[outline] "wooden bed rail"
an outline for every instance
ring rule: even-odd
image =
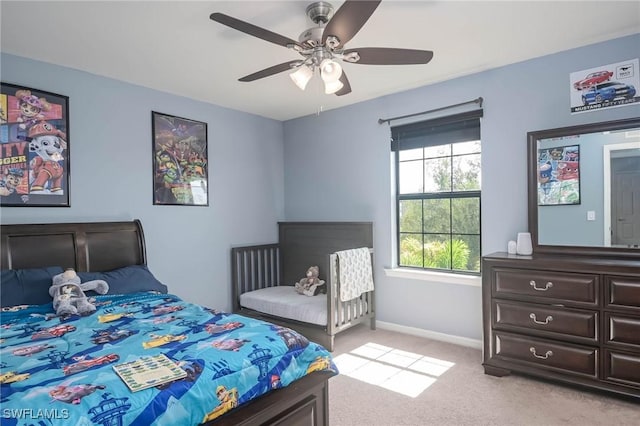
[[[335,319],[332,321],[328,321],[328,334],[334,335],[342,330],[370,319],[370,328],[375,331],[375,291],[366,292],[355,298],[344,302],[340,301],[340,281],[337,273],[338,257],[336,253],[329,254],[330,275],[329,286],[327,286],[327,319]],[[373,269],[373,248],[368,248],[371,255],[371,264]]]
[[[232,297],[233,311],[236,312],[240,311],[240,295],[247,292],[278,285],[281,280],[281,264],[279,244],[266,244],[264,245],[258,245],[232,248]]]

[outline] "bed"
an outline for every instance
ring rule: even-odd
[[[341,297],[340,265],[339,254],[350,250],[368,248],[371,265],[373,261],[373,224],[369,222],[279,222],[279,243],[234,247],[231,254],[233,312],[268,321],[294,329],[308,338],[333,352],[336,335],[356,325],[369,322],[371,329],[375,329],[375,289],[366,291],[351,299],[343,301]],[[315,264],[320,268],[320,279],[325,281],[326,294],[309,297],[298,294],[293,290],[294,284],[304,277],[307,269]]]
[[[328,425],[328,379],[337,373],[329,352],[292,330],[270,323],[189,303],[162,291],[163,285],[147,270],[145,242],[141,222],[135,220],[128,222],[108,222],[2,225],[0,232],[0,269],[4,275],[0,285],[3,300],[12,302],[10,306],[2,305],[0,336],[0,401],[2,405],[2,424],[131,424],[150,425],[171,424],[250,425],[275,424]],[[84,280],[104,277],[111,286],[108,295],[94,295],[97,310],[93,315],[57,317],[41,293],[46,290],[46,274],[52,274],[66,267],[74,268]],[[185,378],[132,393],[113,371],[113,365],[164,352],[188,373]],[[41,274],[27,285],[26,276],[35,270]],[[20,280],[18,286],[8,278],[12,273]],[[30,303],[19,306],[20,299]]]

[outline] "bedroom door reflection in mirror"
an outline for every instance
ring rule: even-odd
[[[640,131],[636,131],[636,140],[632,142],[623,142],[603,146],[604,162],[604,197],[605,217],[604,242],[605,246],[640,247]]]

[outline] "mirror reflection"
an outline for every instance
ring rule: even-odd
[[[640,248],[640,128],[631,128],[551,137],[537,140],[537,186],[538,245]]]

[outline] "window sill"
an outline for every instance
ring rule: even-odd
[[[386,275],[390,277],[413,279],[430,282],[464,285],[476,287],[481,287],[482,283],[482,278],[479,276],[472,276],[430,271],[415,270],[407,268],[385,268],[384,270]]]

